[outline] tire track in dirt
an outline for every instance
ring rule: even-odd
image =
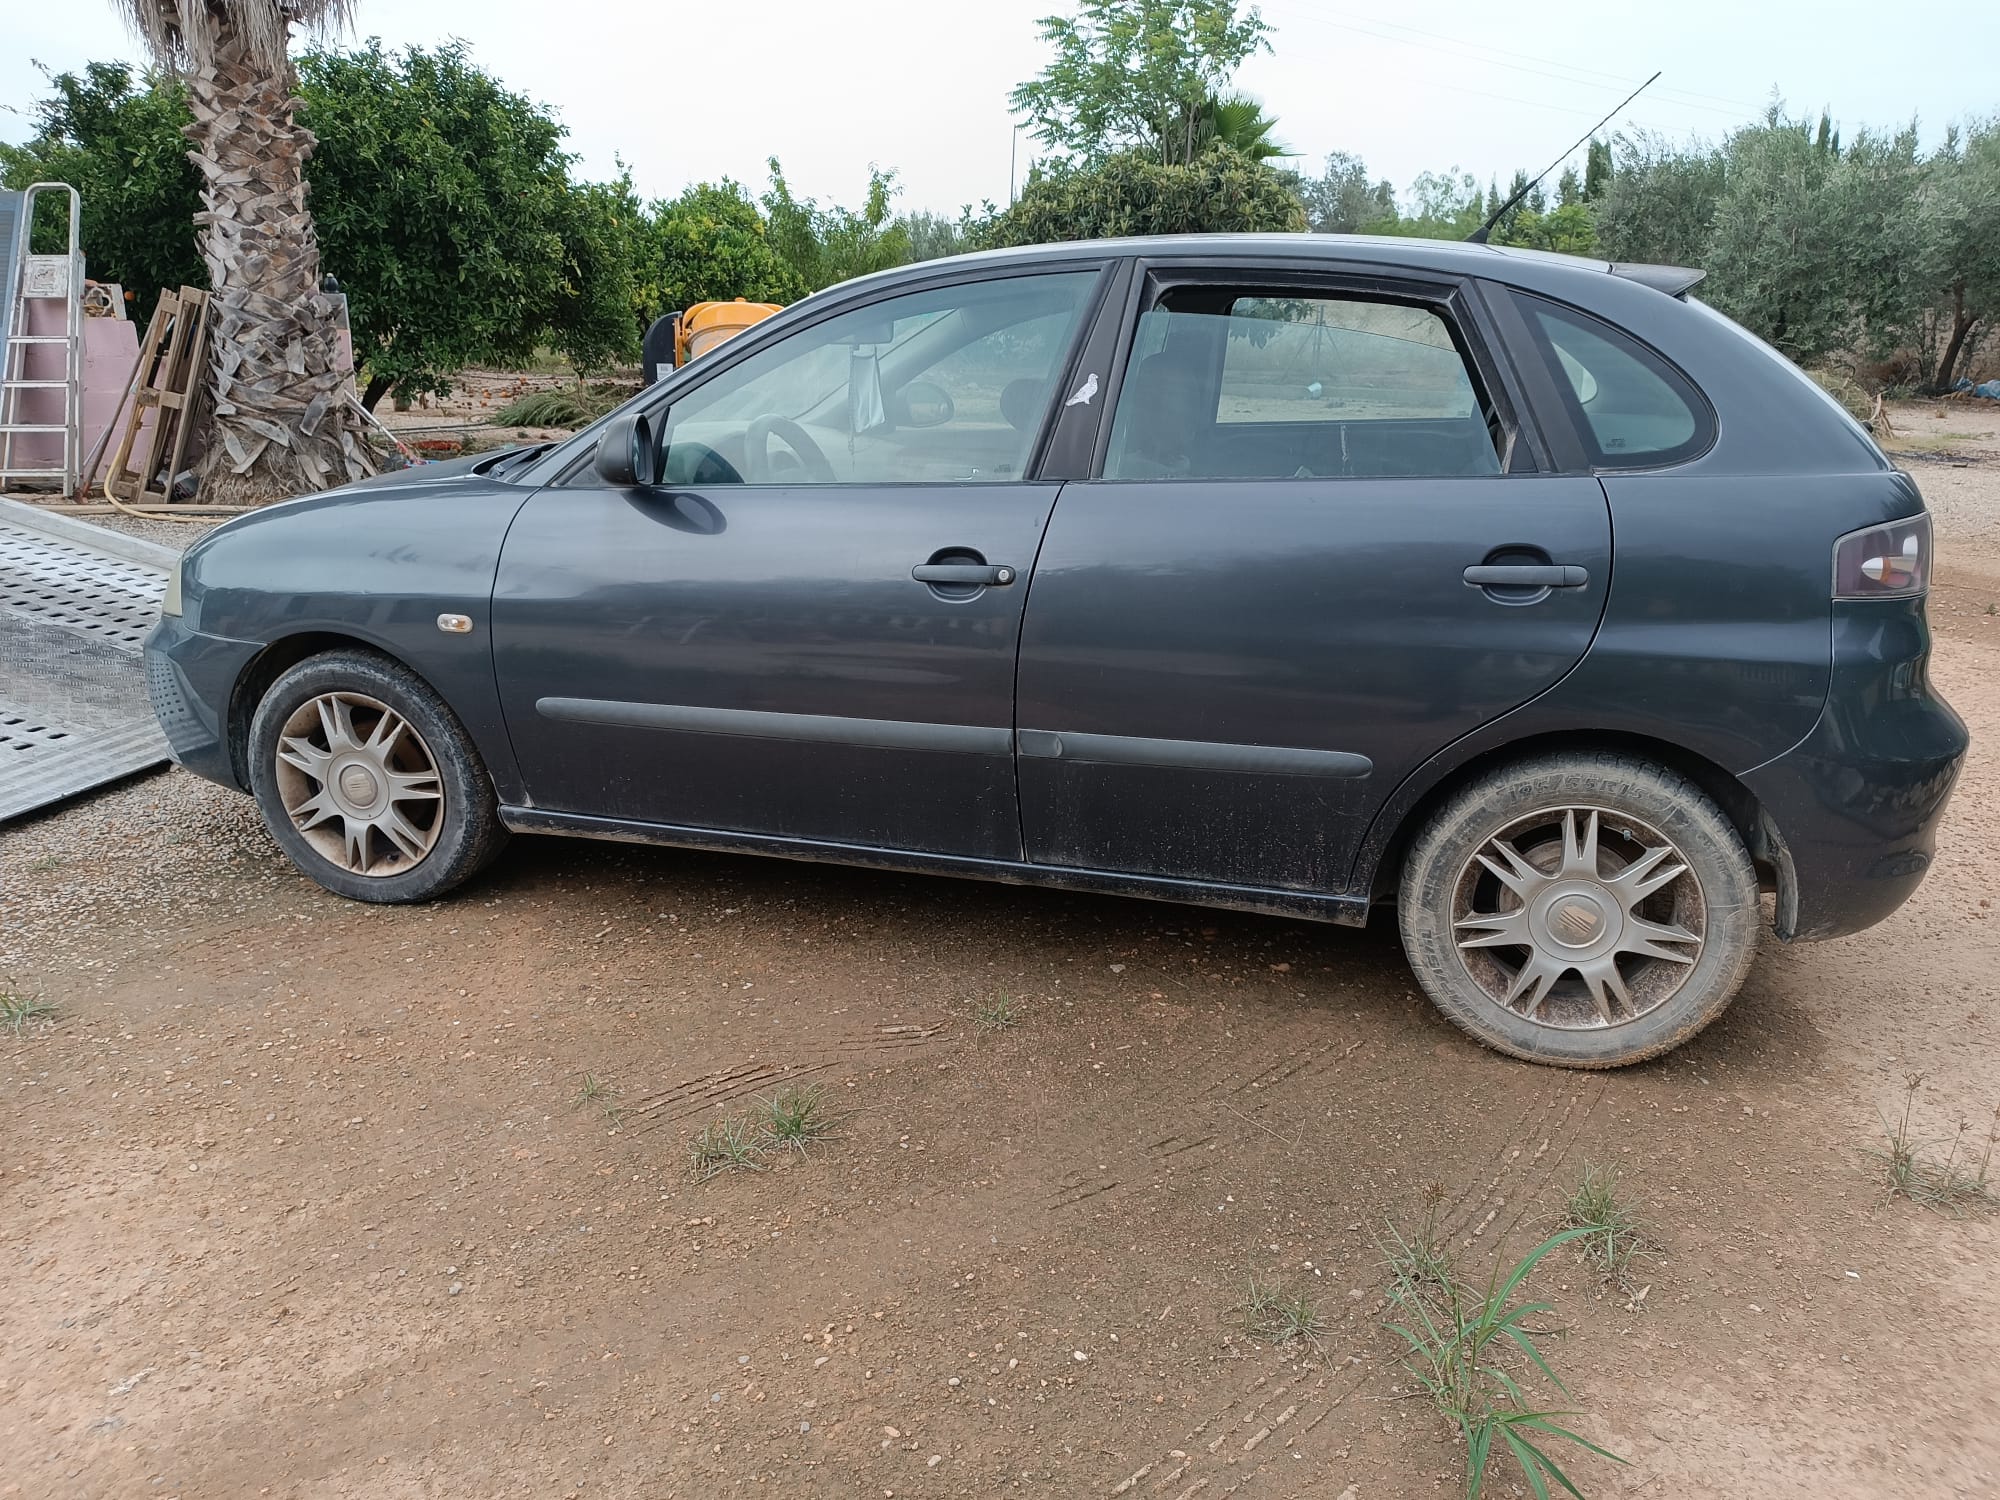
[[[818,1074],[861,1072],[867,1056],[925,1048],[950,1035],[941,1022],[934,1025],[900,1024],[880,1025],[837,1038],[825,1046],[806,1049],[797,1060],[769,1061],[753,1058],[723,1063],[705,1072],[639,1096],[628,1112],[638,1129],[658,1129],[738,1099]]]
[[[1228,1497],[1265,1474],[1274,1459],[1332,1464],[1335,1428],[1324,1426],[1334,1412],[1372,1380],[1376,1372],[1367,1365],[1317,1365],[1310,1374],[1297,1373],[1297,1361],[1274,1348],[1248,1383],[1188,1431],[1184,1439],[1104,1490],[1110,1496]],[[1440,1240],[1481,1241],[1511,1203],[1520,1206],[1496,1240],[1512,1229],[1547,1185],[1608,1086],[1601,1076],[1579,1083],[1560,1075],[1537,1083],[1482,1168],[1467,1174],[1438,1210],[1437,1230]],[[1283,1085],[1327,1071],[1332,1043],[1283,1060],[1222,1093],[1230,1097],[1259,1092],[1255,1113],[1262,1113]],[[1296,1470],[1288,1470],[1286,1484],[1296,1484]]]

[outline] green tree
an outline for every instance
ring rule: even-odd
[[[462,43],[390,54],[373,40],[356,52],[309,51],[299,61],[303,117],[321,140],[312,180],[324,260],[347,292],[357,355],[367,371],[366,405],[392,390],[401,398],[448,388],[450,375],[472,362],[524,362],[548,333],[573,256],[562,236],[583,220],[571,202],[562,126],[544,109],[471,64]]]
[[[1015,204],[994,219],[984,236],[990,245],[1005,246],[1112,236],[1207,232],[1302,231],[1306,226],[1305,209],[1277,171],[1218,145],[1191,165],[1162,165],[1147,151],[1123,153],[1091,166],[1057,165],[1033,176]]]
[[[1828,348],[1865,356],[1881,357],[1920,343],[1926,312],[1939,301],[1939,289],[1931,279],[1926,237],[1933,226],[1920,209],[1927,175],[1914,124],[1892,134],[1861,129],[1843,147],[1838,131],[1830,132],[1828,152],[1832,156],[1819,223],[1830,238],[1840,277],[1825,288],[1824,295],[1839,302],[1844,319]]]
[[[1505,233],[1497,231],[1490,238],[1490,243],[1524,247],[1580,256],[1595,256],[1599,249],[1594,215],[1589,204],[1579,200],[1540,209],[1525,207],[1508,216]]]
[[[637,357],[641,329],[634,316],[639,300],[636,271],[635,239],[644,232],[644,219],[627,175],[609,184],[569,184],[557,202],[555,226],[562,252],[558,276],[546,314],[546,338],[579,371],[601,370],[619,360]]]
[[[1595,196],[1587,186],[1583,198],[1594,207],[1600,251],[1615,261],[1660,263],[1698,267],[1706,266],[1716,209],[1722,195],[1726,173],[1723,153],[1698,141],[1681,148],[1655,133],[1617,136],[1618,163],[1615,173],[1607,171]]]
[[[2000,321],[2000,116],[1975,123],[1962,137],[1955,131],[1933,159],[1921,207],[1926,277],[1937,303],[1938,337],[1929,341],[1937,351],[1929,382],[1933,390],[1948,390],[1981,333]]]
[[[674,199],[657,201],[636,239],[634,272],[637,320],[642,327],[664,314],[684,309],[699,301],[741,298],[751,301],[784,303],[803,295],[804,285],[772,244],[759,209],[741,185],[725,177],[721,182],[692,185]]]
[[[1317,233],[1355,233],[1368,226],[1396,219],[1398,211],[1393,186],[1386,180],[1371,180],[1365,162],[1349,153],[1329,153],[1319,176],[1311,179],[1290,171],[1281,174],[1304,205],[1310,231]]]
[[[1413,182],[1401,211],[1365,225],[1365,232],[1462,241],[1483,222],[1489,212],[1488,197],[1471,174],[1454,167],[1449,172],[1423,172]]]
[[[1190,164],[1203,155],[1203,112],[1221,99],[1237,67],[1252,54],[1269,50],[1269,27],[1254,6],[1239,17],[1237,0],[1079,0],[1076,16],[1049,16],[1040,21],[1040,33],[1056,56],[1038,77],[1018,86],[1009,98],[1015,113],[1028,119],[1034,138],[1060,155],[1088,165],[1132,149],[1152,149],[1163,164]]]
[[[1788,119],[1774,105],[1762,122],[1735,131],[1724,144],[1724,184],[1715,206],[1713,229],[1704,263],[1711,274],[1703,294],[1716,306],[1800,362],[1813,360],[1840,346],[1851,329],[1842,291],[1849,285],[1844,258],[1850,246],[1835,221],[1834,197],[1827,189],[1836,158],[1815,144],[1810,126]]]
[[[989,202],[985,206],[983,218],[976,215],[968,204],[956,220],[928,211],[906,212],[896,220],[909,242],[909,260],[919,262],[964,253],[980,247],[983,222],[998,212]]]
[[[1588,144],[1586,154],[1586,165],[1581,195],[1587,200],[1594,202],[1604,196],[1614,176],[1613,156],[1611,143],[1593,138]]]
[[[0,184],[16,189],[37,181],[67,182],[79,190],[84,207],[81,228],[90,276],[122,285],[131,296],[133,316],[146,320],[163,288],[207,284],[193,223],[200,201],[200,177],[188,156],[184,129],[191,121],[182,85],[161,76],[136,74],[124,63],[90,63],[81,75],[66,73],[50,77],[51,95],[35,105],[36,134],[22,146],[0,145]]]
[[[869,188],[860,212],[794,197],[776,156],[768,161],[772,181],[763,199],[770,243],[807,293],[865,274],[903,264],[911,258],[908,231],[891,216],[896,174],[871,166]]]

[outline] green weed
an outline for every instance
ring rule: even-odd
[[[1532,1378],[1523,1361],[1566,1398],[1569,1392],[1550,1367],[1540,1344],[1553,1332],[1531,1326],[1530,1320],[1551,1310],[1546,1302],[1513,1300],[1532,1269],[1553,1250],[1591,1234],[1590,1228],[1570,1228],[1548,1238],[1501,1276],[1497,1266],[1483,1292],[1462,1283],[1436,1238],[1434,1203],[1425,1226],[1407,1235],[1391,1226],[1387,1242],[1388,1295],[1395,1320],[1386,1325],[1406,1344],[1405,1368],[1466,1442],[1468,1500],[1479,1500],[1494,1462],[1511,1457],[1537,1500],[1549,1500],[1551,1481],[1579,1500],[1582,1494],[1548,1450],[1556,1442],[1566,1442],[1622,1464],[1624,1460],[1555,1422],[1575,1413],[1541,1407],[1524,1392],[1521,1381]]]
[[[0,988],[0,1026],[11,1030],[17,1038],[25,1036],[37,1023],[52,1023],[57,1014],[57,1006],[37,996],[31,996],[11,987]]]
[[[1014,997],[1002,995],[979,1003],[974,1008],[974,1020],[978,1030],[992,1032],[1010,1028],[1018,1023],[1021,1017],[1021,1006]]]
[[[731,1117],[706,1126],[691,1142],[689,1169],[694,1182],[704,1182],[728,1170],[763,1171],[763,1149],[754,1136],[749,1121],[741,1117]]]
[[[1941,1154],[1937,1143],[1919,1138],[1912,1125],[1915,1103],[1925,1075],[1913,1074],[1906,1077],[1904,1105],[1895,1123],[1883,1116],[1885,1145],[1865,1153],[1879,1163],[1888,1197],[1900,1197],[1954,1217],[1993,1210],[2000,1202],[1993,1190],[1990,1173],[1996,1142],[2000,1142],[2000,1108],[1981,1142],[1967,1139],[1973,1127],[1963,1120]]]
[[[1577,1246],[1585,1262],[1622,1288],[1629,1289],[1629,1271],[1634,1259],[1649,1252],[1653,1242],[1634,1211],[1620,1196],[1618,1170],[1585,1164],[1582,1178],[1566,1198],[1558,1227],[1586,1231]]]
[[[837,1123],[829,1113],[823,1088],[816,1085],[781,1089],[768,1099],[759,1099],[759,1130],[765,1144],[773,1149],[791,1148],[804,1155],[811,1144],[835,1137]]]
[[[586,1071],[581,1074],[581,1083],[571,1102],[572,1110],[595,1103],[607,1121],[614,1127],[622,1125],[622,1111],[610,1100],[615,1092],[606,1083],[591,1072]]]
[[[1314,1301],[1303,1292],[1288,1292],[1278,1283],[1263,1284],[1253,1275],[1248,1281],[1245,1300],[1242,1306],[1246,1330],[1255,1336],[1268,1338],[1275,1344],[1297,1343],[1324,1359],[1324,1322]]]

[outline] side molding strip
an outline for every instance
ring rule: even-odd
[[[1099,893],[1240,910],[1358,927],[1366,924],[1371,904],[1368,896],[1277,889],[998,860],[642,822],[503,804],[499,809],[500,821],[513,832],[576,836],[605,840],[756,855]]]
[[[547,697],[536,700],[537,713],[551,720],[655,730],[878,748],[949,752],[1007,757],[1012,753],[1012,734],[1005,728],[753,711],[613,700]]]
[[[1217,742],[1204,742],[1023,729],[1015,737],[1022,757],[1068,760],[1087,763],[1339,779],[1365,778],[1373,772],[1371,759],[1348,752]]]

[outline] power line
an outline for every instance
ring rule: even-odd
[[[1530,59],[1548,67],[1530,67],[1486,55],[1496,50],[1452,38],[1438,37],[1433,41],[1421,41],[1374,29],[1369,25],[1306,14],[1294,18],[1420,51],[1429,52],[1464,62],[1473,62],[1565,83],[1575,87],[1609,90],[1629,86],[1630,79],[1548,59]],[[1758,113],[1754,106],[1699,102],[1716,96],[1669,97],[1686,91],[1661,91],[1660,100],[1680,108],[1716,113],[1740,121]],[[1481,96],[1505,100],[1506,96],[1487,94]],[[1507,56],[1524,57],[1528,55],[1508,52]],[[1375,25],[1391,26],[1396,23],[1379,22]],[[1553,73],[1548,68],[1567,70]],[[1594,73],[1595,77],[1577,76]]]
[[[1487,42],[1473,42],[1402,23],[1371,16],[1352,18],[1390,31],[1405,32],[1434,41],[1450,43],[1459,47],[1547,65],[1607,80],[1621,88],[1630,80],[1618,73],[1500,47]],[[1720,106],[1741,114],[1757,114],[1762,106],[1725,97],[1668,86],[1656,91],[1660,96],[1675,95]],[[1314,20],[1323,19],[1309,15]]]

